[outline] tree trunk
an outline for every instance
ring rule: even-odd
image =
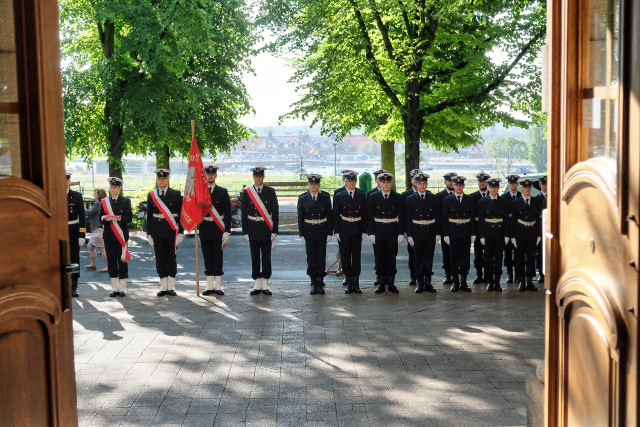
[[[123,139],[122,136],[123,134],[121,125],[114,123],[109,126],[108,140],[109,162],[109,176],[121,178],[124,170],[122,160],[124,149]],[[109,123],[111,118],[112,120],[110,108],[109,109],[109,102],[105,108],[105,117]]]
[[[163,145],[156,153],[156,169],[170,169],[170,154],[169,149],[167,145]]]
[[[395,142],[390,140],[381,140],[381,168],[386,170],[394,175],[394,179],[392,183],[392,187],[395,191],[396,186],[395,179],[395,155],[394,146]]]
[[[405,147],[405,178],[406,188],[411,188],[411,183],[410,170],[420,168],[420,137],[423,124],[423,114],[420,110],[419,85],[418,80],[414,79],[407,82],[406,110],[403,116]]]

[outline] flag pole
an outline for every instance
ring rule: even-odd
[[[195,254],[196,276],[196,288],[197,296],[200,296],[199,275],[199,265],[198,242],[198,229],[197,224],[194,229],[195,231]],[[192,110],[191,115],[191,120],[192,140],[195,135],[195,114]]]

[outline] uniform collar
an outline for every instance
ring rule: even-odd
[[[216,185],[215,183],[211,186],[209,186],[211,192],[214,188],[215,190]]]
[[[380,191],[383,195],[384,196],[386,195],[387,197],[390,193],[390,191],[385,193],[384,191],[380,190]]]

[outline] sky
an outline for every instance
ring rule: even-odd
[[[252,60],[256,75],[245,75],[243,79],[251,99],[251,103],[257,114],[243,117],[240,122],[250,127],[265,127],[278,125],[278,117],[288,112],[290,105],[298,99],[295,89],[295,85],[287,82],[293,73],[293,69],[287,65],[286,60],[279,58],[267,53],[261,53]],[[283,121],[283,125],[288,126],[299,125],[305,122],[301,119]]]

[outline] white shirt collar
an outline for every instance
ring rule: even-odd
[[[384,197],[384,195],[388,196],[390,194],[390,190],[389,192],[385,192],[381,190],[380,190],[383,195]]]
[[[261,190],[264,185],[260,186],[258,186],[254,184],[254,188],[257,190],[259,189]]]
[[[213,185],[209,186],[211,192],[214,188],[215,189],[216,184],[214,183]]]

